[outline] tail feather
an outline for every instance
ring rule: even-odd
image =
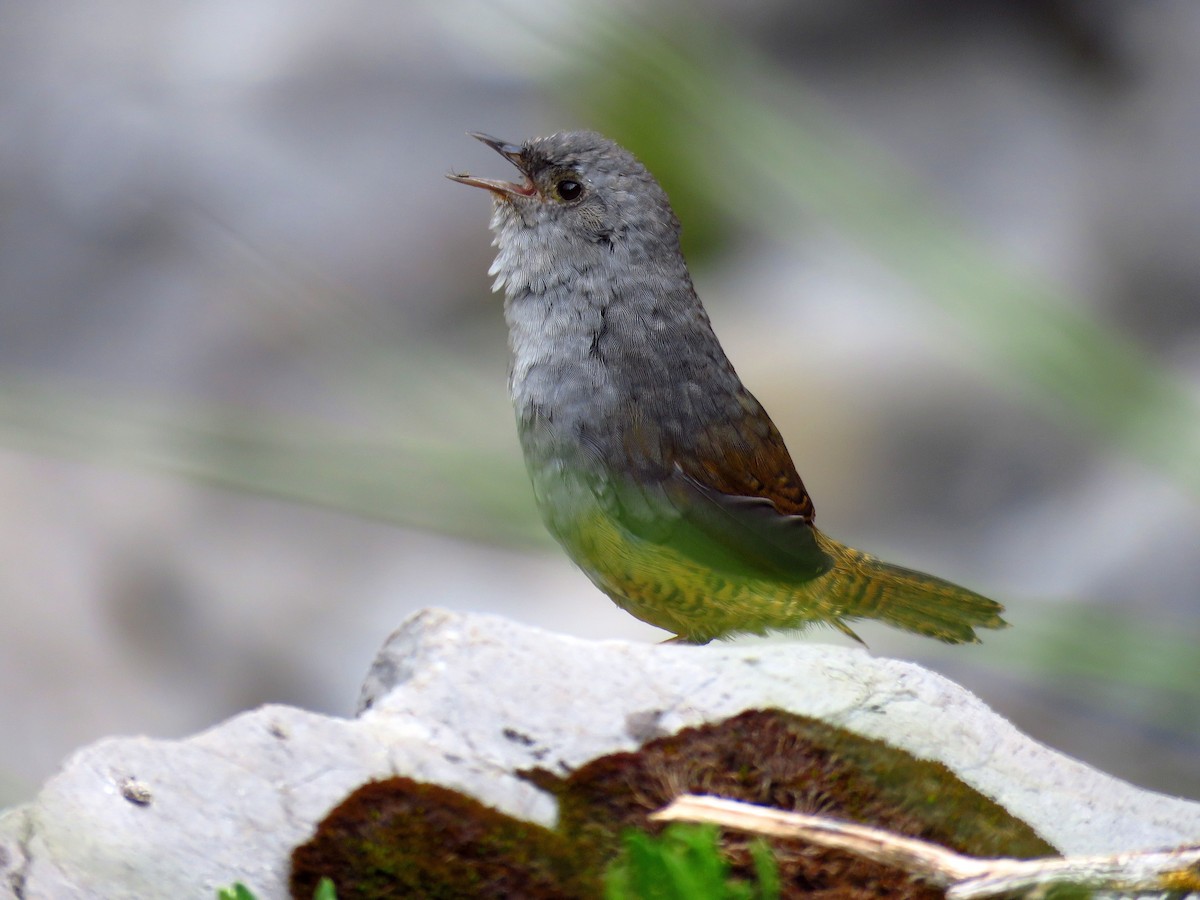
[[[837,617],[842,620],[877,619],[900,628],[950,643],[979,642],[975,628],[1006,628],[1008,623],[1002,618],[1003,607],[996,602],[938,577],[888,563],[838,543],[821,534],[822,547],[836,560],[833,569],[822,578],[827,590],[825,601],[835,607]]]

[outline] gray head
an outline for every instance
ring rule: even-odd
[[[480,133],[471,134],[512,162],[524,177],[520,183],[460,174],[449,175],[452,180],[491,190],[495,203],[491,225],[499,252],[490,274],[497,275],[495,289],[505,288],[510,298],[528,292],[539,294],[565,282],[603,278],[610,288],[630,279],[688,278],[679,250],[679,223],[661,186],[631,153],[596,132],[574,131],[533,139],[519,146]]]

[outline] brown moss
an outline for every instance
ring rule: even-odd
[[[790,810],[820,814],[871,825],[949,846],[961,852],[984,856],[1005,855],[1024,857],[1054,855],[1054,849],[1000,807],[961,782],[941,764],[918,760],[907,753],[814,720],[776,710],[746,712],[727,720],[690,729],[648,743],[635,753],[614,754],[592,761],[562,781],[544,772],[531,775],[541,786],[553,790],[560,799],[560,830],[573,836],[590,854],[606,857],[615,853],[620,832],[629,827],[657,831],[662,828],[647,821],[646,816],[682,793],[710,794]],[[787,897],[940,897],[941,892],[910,880],[901,872],[843,853],[800,843],[772,840]],[[729,832],[722,841],[739,875],[749,875],[748,836]]]
[[[292,897],[310,900],[322,876],[333,878],[339,900],[377,900],[420,897],[435,900],[470,897],[566,898],[598,896],[598,888],[577,875],[567,844],[558,834],[533,824],[514,819],[452,790],[399,777],[368,783],[354,792],[322,821],[314,838],[293,852],[290,886]]]
[[[340,899],[410,897],[599,897],[602,872],[619,851],[622,830],[661,831],[645,817],[682,793],[709,794],[869,824],[980,856],[1042,857],[1056,852],[1023,823],[957,779],[944,767],[811,719],[775,710],[749,712],[648,742],[638,752],[613,754],[593,761],[564,779],[542,770],[522,774],[560,799],[560,819],[556,832],[516,820],[450,790],[400,777],[369,784],[354,793],[322,822],[313,840],[294,851],[292,896],[308,900],[322,874],[334,878]],[[800,842],[772,840],[786,897],[843,898],[937,898],[942,894],[894,869]],[[728,831],[721,844],[738,876],[751,876],[748,835]]]

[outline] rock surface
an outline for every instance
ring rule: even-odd
[[[564,772],[600,755],[635,748],[646,740],[752,708],[776,707],[820,719],[945,764],[968,784],[1002,803],[1066,854],[1101,853],[1184,843],[1200,835],[1200,805],[1135,788],[1031,741],[963,689],[913,664],[873,658],[865,651],[808,644],[688,647],[586,641],[562,637],[497,618],[429,610],[416,614],[390,638],[369,671],[356,719],[338,719],[274,705],[249,712],[187,740],[108,739],[77,752],[31,803],[0,816],[0,898],[207,898],[219,888],[241,880],[264,898],[285,897],[289,855],[333,805],[366,780],[399,774],[456,788],[513,815],[549,825],[556,815],[553,799],[513,775],[519,769],[540,767]]]

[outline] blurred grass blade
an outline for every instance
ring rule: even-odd
[[[1196,651],[1196,631],[1193,623],[1150,621],[1136,610],[1099,606],[1089,603],[1069,604],[1046,602],[1021,606],[1036,607],[1031,626],[1022,629],[1022,639],[991,647],[985,644],[980,651],[980,660],[1010,667],[1015,664],[1052,671],[1057,675],[1082,677],[1100,683],[1120,685],[1185,699],[1200,713],[1200,655]],[[1194,733],[1200,723],[1194,715],[1185,722],[1175,722]]]
[[[0,430],[6,445],[23,450],[170,473],[223,487],[256,492],[488,543],[530,547],[546,543],[519,459],[495,453],[495,448],[444,437],[410,438],[405,434],[427,435],[420,428],[394,429],[383,423],[368,433],[356,433],[311,419],[270,417],[252,410],[218,409],[128,401],[76,387],[18,385],[0,382]]]
[[[1012,634],[999,635],[972,649],[970,665],[992,670],[1003,680],[1021,673],[1038,673],[1038,687],[1068,694],[1077,713],[1124,724],[1112,728],[1117,733],[1133,729],[1155,732],[1161,742],[1187,747],[1200,747],[1200,654],[1196,653],[1196,627],[1183,618],[1172,621],[1146,616],[1136,607],[1109,607],[1086,602],[1067,603],[1057,598],[1016,600],[1008,605],[1008,615],[1017,627]],[[935,667],[963,665],[963,660],[947,648],[929,645],[912,648],[914,657]]]

